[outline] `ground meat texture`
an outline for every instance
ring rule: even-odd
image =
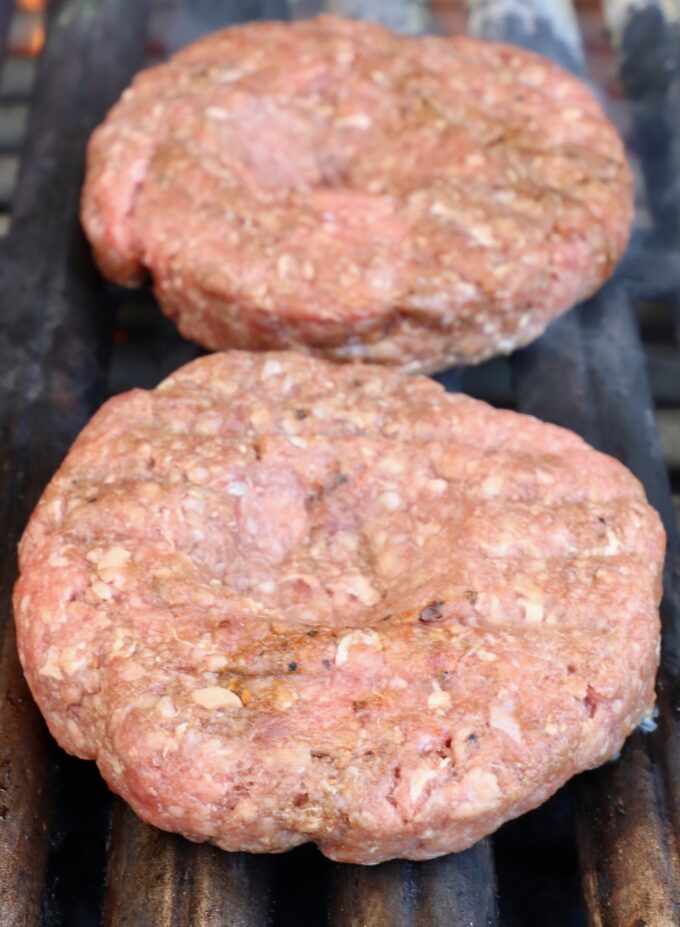
[[[391,857],[422,859],[465,848],[506,820],[540,803],[574,773],[607,760],[653,706],[664,533],[639,484],[624,467],[565,430],[449,393],[432,381],[369,365],[336,365],[294,353],[251,354],[235,352],[202,358],[180,370],[153,391],[134,391],[108,401],[85,429],[40,501],[21,543],[15,610],[21,658],[33,693],[59,743],[75,755],[96,759],[107,782],[149,823],[233,850],[278,851],[312,840],[333,859],[372,864]]]
[[[103,274],[122,284],[137,284],[150,272],[159,303],[185,336],[209,348],[295,349],[336,359],[379,362],[413,371],[432,371],[456,362],[474,362],[530,342],[557,315],[595,291],[619,259],[628,237],[632,211],[632,183],[621,142],[586,86],[542,57],[514,47],[466,38],[400,37],[377,25],[323,17],[291,24],[261,23],[229,28],[194,43],[166,63],[141,73],[91,138],[82,208],[83,221]]]

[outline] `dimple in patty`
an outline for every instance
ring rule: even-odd
[[[146,821],[234,850],[274,851],[312,840],[334,859],[370,863],[397,856],[421,859],[464,848],[505,821],[540,802],[576,772],[609,758],[653,704],[664,533],[638,482],[620,465],[562,429],[446,392],[432,381],[370,366],[340,366],[293,354],[256,355],[234,352],[201,359],[177,372],[153,392],[134,391],[109,401],[85,429],[41,500],[22,541],[14,600],[20,653],[31,688],[55,737],[70,751],[97,760],[104,777]]]

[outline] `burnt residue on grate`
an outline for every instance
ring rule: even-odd
[[[680,209],[679,31],[664,12],[670,5],[640,0],[607,0],[608,22],[638,176],[641,224],[618,278],[587,304],[559,319],[539,342],[512,357],[439,376],[445,384],[570,427],[600,448],[619,457],[643,480],[669,531],[670,547],[663,612],[664,648],[657,731],[632,737],[618,761],[579,778],[555,799],[468,851],[426,863],[394,862],[371,868],[331,864],[310,846],[273,858],[228,854],[153,830],[108,794],[93,765],[65,758],[49,740],[27,692],[15,654],[8,598],[15,571],[13,549],[30,510],[72,438],[103,396],[106,374],[110,391],[151,385],[199,353],[158,313],[148,292],[130,294],[100,283],[76,222],[86,136],[143,60],[162,56],[207,29],[251,18],[327,11],[390,18],[393,24],[417,31],[435,21],[461,23],[465,14],[463,0],[394,0],[389,4],[367,0],[227,0],[99,0],[52,2],[49,35],[33,97],[9,237],[0,242],[2,422],[0,496],[4,518],[0,674],[0,919],[1,927],[93,927],[102,922],[108,927],[357,927],[495,927],[667,927],[680,921],[679,874],[680,792],[678,568],[680,550],[632,300],[644,300],[642,317],[652,334],[651,381],[667,403],[680,404],[678,348],[670,343],[679,294],[677,264]],[[579,22],[604,22],[599,0],[578,0],[579,21],[569,0],[467,0],[468,25],[480,34],[514,41],[551,55],[579,74],[584,69]],[[9,34],[11,4],[0,4],[0,41]],[[118,310],[115,339],[110,338],[112,306]],[[21,67],[4,73],[21,84]],[[430,603],[425,620],[436,620],[436,603]]]

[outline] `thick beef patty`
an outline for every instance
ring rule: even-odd
[[[29,683],[55,737],[69,752],[96,760],[107,782],[149,823],[233,850],[278,851],[312,840],[333,859],[370,863],[393,857],[426,858],[466,847],[508,819],[540,803],[574,773],[607,760],[653,705],[664,534],[638,483],[624,467],[565,430],[444,391],[436,382],[369,365],[335,365],[293,353],[233,353],[200,358],[151,391],[133,391],[108,401],[84,430],[41,500],[22,539],[15,606],[20,652]]]
[[[416,370],[436,370],[458,361],[477,361],[533,340],[551,319],[591,293],[609,276],[627,242],[632,210],[631,179],[620,140],[585,85],[544,59],[519,48],[465,38],[400,37],[377,25],[324,17],[292,24],[262,23],[230,28],[198,41],[164,64],[141,73],[92,137],[81,213],[103,274],[122,284],[137,284],[150,272],[160,305],[186,336],[209,348],[296,349],[339,360],[360,359]]]

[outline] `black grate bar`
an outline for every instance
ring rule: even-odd
[[[329,922],[334,927],[448,927],[451,923],[470,927],[489,927],[497,923],[495,879],[488,877],[494,872],[490,840],[483,840],[467,851],[423,863],[393,861],[373,868],[343,865],[334,866],[331,875],[331,894],[329,904]]]
[[[330,877],[329,923],[333,927],[442,927],[454,924],[469,927],[493,927],[498,923],[495,874],[490,840],[483,840],[467,851],[420,863],[396,860],[373,868],[345,864],[333,866]]]
[[[271,885],[271,859],[236,853],[225,853],[207,844],[197,845],[142,823],[126,805],[117,801],[112,828],[107,897],[102,927],[225,927],[267,927],[272,922]]]
[[[414,864],[406,861],[393,861],[371,868],[345,864],[333,866],[330,879],[329,924],[333,927],[381,927],[388,924],[392,927],[411,927],[415,921],[416,893]]]
[[[86,137],[136,65],[143,6],[134,0],[106,0],[95,6],[86,0],[67,0],[54,4],[49,40],[39,70],[15,202],[17,221],[10,236],[0,244],[0,389],[4,400],[0,412],[0,438],[5,465],[0,472],[3,519],[0,561],[1,630],[0,685],[0,921],[4,927],[35,924],[42,904],[49,837],[50,791],[45,730],[28,695],[16,655],[9,597],[15,576],[15,546],[33,505],[74,437],[92,411],[103,388],[102,340],[106,329],[97,299],[96,277],[74,269],[90,265],[78,225],[77,210]]]
[[[573,429],[597,447],[620,458],[643,480],[651,502],[660,510],[670,536],[664,611],[664,665],[659,684],[661,721],[658,731],[648,736],[638,732],[627,743],[619,760],[575,782],[577,825],[584,892],[591,927],[619,927],[623,924],[644,924],[648,927],[666,927],[676,921],[680,907],[680,868],[671,812],[677,809],[676,787],[667,773],[666,761],[676,752],[677,724],[669,710],[668,691],[676,691],[679,618],[677,568],[679,547],[667,477],[663,464],[641,346],[630,302],[620,282],[613,282],[587,303],[555,322],[543,338],[511,359],[520,410]],[[554,42],[543,43],[535,30],[525,37],[514,31],[511,38],[546,52],[554,49]],[[549,24],[550,3],[517,3],[521,8],[543,8],[542,19]],[[582,71],[582,64],[576,57],[574,71]]]
[[[468,927],[493,927],[497,922],[497,903],[493,856],[490,840],[483,840],[467,851],[434,860],[419,866],[418,905],[415,927],[447,927],[452,924],[459,924]]]
[[[15,8],[15,0],[0,0],[0,57],[4,58],[6,54],[8,37],[9,33],[10,25]]]

